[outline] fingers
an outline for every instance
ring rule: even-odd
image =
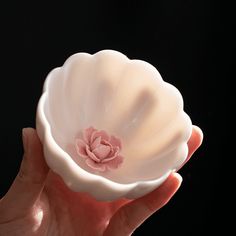
[[[188,150],[188,155],[185,161],[181,167],[179,169],[188,162],[188,161],[194,153],[200,146],[202,144],[203,138],[203,133],[201,129],[197,126],[195,126],[193,125],[192,133],[190,138],[188,142],[188,146],[189,152]]]
[[[151,215],[166,204],[172,197],[181,185],[182,179],[180,175],[176,173],[172,173],[164,183],[158,188],[144,197],[140,198],[128,203],[120,208],[114,215],[111,219],[106,231],[105,231],[104,235],[107,236],[111,235],[115,236],[122,235],[124,236],[129,235],[145,220]]]
[[[139,199],[137,199],[128,203],[123,206],[115,213],[110,222],[107,229],[104,234],[105,236],[112,235],[129,235],[145,220],[156,211],[162,207],[168,202],[178,189],[182,181],[182,177],[177,173],[172,173],[169,177],[161,186],[149,194]],[[203,139],[203,134],[200,128],[196,126],[193,126],[192,134],[188,142],[188,147],[189,149],[188,156],[185,162],[186,163],[201,144]]]
[[[189,151],[188,156],[188,160],[192,155],[199,147],[202,143],[203,139],[203,133],[201,129],[197,126],[193,126],[193,129],[191,137],[188,142]]]
[[[11,187],[8,192],[0,202],[0,209],[1,215],[0,219],[9,219],[13,216],[15,217],[19,216],[23,214],[32,207],[39,196],[42,190],[48,172],[48,168],[44,160],[42,146],[35,130],[31,128],[25,128],[22,132],[23,143],[24,149],[24,154],[23,158],[18,175],[16,177]]]

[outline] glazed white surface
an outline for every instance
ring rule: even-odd
[[[134,198],[140,197],[158,187],[168,176],[174,170],[179,168],[186,159],[188,151],[187,142],[191,134],[192,128],[190,117],[183,111],[183,100],[179,91],[173,86],[163,81],[158,71],[149,63],[139,60],[129,60],[124,54],[111,50],[104,50],[92,55],[85,53],[77,53],[68,58],[62,67],[57,68],[50,72],[45,81],[43,92],[38,104],[36,124],[38,134],[43,144],[45,158],[50,168],[61,176],[66,184],[74,191],[86,191],[99,200],[113,200],[121,197]],[[100,130],[104,130],[120,138],[123,146],[121,153],[124,157],[124,161],[120,168],[106,173],[95,173],[88,168],[81,159],[77,157],[73,149],[74,141],[80,131],[92,125]]]

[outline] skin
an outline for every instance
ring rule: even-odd
[[[42,236],[49,235],[66,235],[70,236],[75,235],[87,235],[122,236],[131,235],[137,227],[155,212],[165,205],[173,196],[180,186],[183,178],[177,173],[172,173],[164,183],[157,189],[141,198],[134,200],[121,199],[111,202],[99,202],[86,193],[76,193],[67,188],[67,187],[59,176],[51,171],[45,163],[41,144],[35,130],[31,128],[25,128],[23,131],[23,138],[24,154],[20,169],[12,185],[6,195],[0,201],[0,235],[5,235],[9,236],[18,235],[23,235],[27,236],[38,235]],[[203,137],[202,131],[198,127],[193,126],[192,135],[188,142],[189,152],[187,161],[201,144]]]

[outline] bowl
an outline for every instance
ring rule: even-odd
[[[191,118],[183,111],[183,99],[179,91],[172,85],[164,81],[155,67],[143,60],[132,60],[121,53],[113,50],[103,50],[92,55],[85,53],[78,53],[69,57],[62,67],[55,68],[49,73],[44,83],[43,91],[38,103],[36,118],[36,129],[43,146],[45,159],[49,167],[56,173],[61,176],[66,185],[72,190],[78,192],[87,192],[98,200],[110,201],[122,198],[128,198],[132,199],[140,197],[150,192],[162,184],[172,172],[179,168],[185,162],[188,152],[187,140],[189,140],[192,130]]]

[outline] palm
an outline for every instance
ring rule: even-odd
[[[73,192],[67,188],[59,177],[53,173],[49,173],[45,186],[41,196],[37,207],[41,209],[44,213],[45,218],[42,222],[40,227],[39,234],[46,231],[52,233],[48,235],[76,235],[76,232],[80,232],[81,235],[101,235],[104,231],[110,220],[115,211],[121,206],[128,201],[124,199],[112,202],[99,202],[87,194],[85,193],[77,193]]]

